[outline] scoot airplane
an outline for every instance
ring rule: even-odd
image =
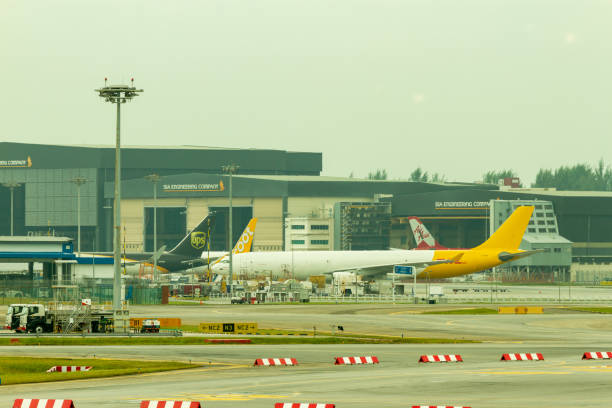
[[[472,249],[434,250],[422,250],[324,251],[260,252],[238,254],[234,255],[234,270],[251,276],[264,275],[274,279],[285,278],[307,279],[311,275],[331,274],[335,272],[355,272],[367,278],[383,276],[392,271],[394,265],[414,266],[418,278],[445,278],[474,273],[539,252],[520,250],[519,246],[534,209],[534,206],[523,206],[516,209],[512,214],[486,242]],[[228,263],[221,262],[212,266],[213,273],[227,274],[229,267]]]
[[[254,238],[254,234],[257,221],[257,218],[252,218],[245,228],[241,236],[237,241],[231,252],[235,255],[245,253],[249,253],[251,250]],[[201,258],[204,258],[206,264],[216,265],[222,263],[229,263],[229,259],[227,251],[206,251],[201,253]]]

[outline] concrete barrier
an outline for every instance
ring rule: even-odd
[[[423,355],[419,357],[419,362],[423,363],[440,362],[463,362],[461,355]]]
[[[167,400],[157,401],[159,400],[142,400],[139,408],[201,408],[200,402],[195,401]]]
[[[53,399],[16,399],[13,404],[13,408],[74,408],[73,400]]]
[[[380,362],[376,356],[363,356],[361,357],[335,357],[335,365],[346,365],[367,364],[377,364]]]
[[[278,365],[291,366],[298,365],[297,359],[293,358],[266,358],[262,359],[256,359],[254,365],[255,366],[280,366]]]
[[[75,372],[79,371],[84,372],[90,371],[92,368],[92,366],[54,366],[52,367],[46,371],[47,373],[54,372]]]
[[[412,406],[412,408],[470,408],[472,407],[464,406],[428,406],[422,405],[420,406]]]
[[[543,355],[540,353],[513,353],[511,354],[503,354],[500,360],[503,361],[524,361],[528,360],[533,361],[539,361],[544,360]]]
[[[583,355],[582,359],[584,360],[597,359],[612,359],[612,352],[585,352]]]

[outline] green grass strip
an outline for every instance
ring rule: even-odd
[[[20,337],[15,339],[5,338],[0,338],[0,345],[28,345],[32,346],[43,345],[82,345],[86,346],[97,345],[208,345],[213,344],[206,341],[212,337],[134,337],[130,338],[125,337]],[[393,337],[389,336],[371,336],[354,334],[356,335],[344,335],[332,336],[328,335],[306,336],[266,336],[214,337],[225,339],[239,338],[252,340],[250,344],[260,345],[275,344],[389,344],[412,343],[424,344],[433,343],[475,343],[480,342],[475,340],[453,339]]]
[[[107,377],[184,369],[198,367],[198,365],[185,363],[161,361],[142,361],[95,359],[78,359],[18,357],[0,357],[0,377],[2,385],[45,382]],[[79,366],[93,366],[92,370],[85,372],[74,372],[64,373],[58,372],[49,373],[45,371],[54,366],[62,365]]]

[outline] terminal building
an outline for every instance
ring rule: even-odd
[[[128,147],[122,148],[122,239],[128,252],[153,252],[153,207],[157,208],[158,246],[172,247],[206,215],[215,212],[216,220],[211,236],[211,250],[226,250],[228,238],[229,176],[221,171],[223,165],[234,164],[240,166],[233,179],[233,221],[232,241],[236,240],[251,217],[258,217],[253,251],[305,250],[344,250],[412,248],[414,243],[407,217],[418,216],[443,246],[458,248],[474,247],[484,241],[512,207],[520,203],[533,203],[536,211],[524,243],[531,248],[548,247],[551,253],[523,260],[502,273],[524,279],[570,279],[585,281],[612,277],[612,194],[603,192],[571,192],[535,189],[506,189],[496,185],[473,183],[427,183],[396,180],[384,181],[322,176],[322,153],[256,149],[228,149],[187,146],[177,147]],[[72,237],[76,241],[78,215],[81,221],[81,250],[86,251],[112,251],[114,148],[109,146],[63,146],[1,142],[0,147],[0,235],[18,235],[51,235]],[[152,182],[145,176],[159,174],[159,182]],[[80,211],[76,208],[80,192]],[[569,255],[571,267],[566,264]]]

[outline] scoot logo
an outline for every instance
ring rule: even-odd
[[[204,232],[194,232],[192,233],[191,234],[190,241],[193,248],[198,249],[203,249],[206,244],[206,236]]]
[[[243,253],[245,250],[245,245],[247,245],[251,239],[253,235],[253,231],[251,231],[250,226],[247,226],[247,227],[240,238],[235,247],[233,251],[234,254]]]

